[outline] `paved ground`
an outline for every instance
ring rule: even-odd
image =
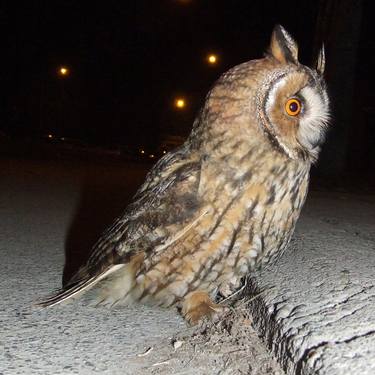
[[[139,165],[78,163],[66,162],[28,162],[20,160],[0,160],[0,301],[0,374],[91,374],[95,373],[112,374],[283,374],[252,328],[252,323],[288,374],[375,374],[375,196],[311,192],[289,251],[278,263],[252,275],[248,285],[250,294],[262,293],[249,305],[241,305],[236,309],[234,321],[226,321],[204,330],[189,330],[174,310],[159,310],[140,306],[111,310],[91,307],[79,302],[28,314],[31,301],[60,285],[65,262],[64,277],[69,277],[87,255],[87,250],[98,235],[122,209],[143,178],[146,168]]]
[[[277,264],[256,274],[252,278],[251,290],[272,288],[269,292],[265,292],[251,307],[259,332],[264,335],[271,348],[289,374],[320,374],[335,375],[364,374],[375,375],[375,196],[340,193],[323,193],[313,192],[307,202],[289,250]]]
[[[50,309],[30,312],[29,307],[33,300],[59,287],[66,259],[65,276],[71,274],[85,257],[90,246],[104,228],[121,212],[123,207],[143,178],[147,167],[140,165],[76,163],[68,162],[34,162],[18,160],[0,160],[0,374],[8,375],[21,374],[184,374],[233,374],[238,373],[283,375],[282,371],[253,330],[250,317],[246,314],[238,315],[235,324],[220,324],[207,330],[189,330],[175,310],[164,310],[148,308],[140,305],[110,310],[88,306],[80,301]]]

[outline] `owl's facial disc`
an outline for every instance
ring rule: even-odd
[[[304,67],[300,66],[295,68],[291,68],[279,73],[275,74],[273,79],[267,84],[268,90],[265,91],[263,105],[261,110],[263,111],[262,122],[264,130],[273,138],[282,150],[291,158],[308,157],[314,160],[316,159],[322,142],[323,142],[327,122],[329,118],[328,107],[328,98],[320,78],[312,71]]]

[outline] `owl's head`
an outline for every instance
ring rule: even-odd
[[[269,48],[265,58],[258,60],[253,60],[235,67],[230,70],[221,77],[210,93],[206,104],[207,114],[213,114],[214,122],[218,122],[218,128],[229,127],[238,129],[243,137],[259,134],[263,137],[281,152],[293,159],[306,159],[312,161],[316,160],[322,143],[325,137],[325,133],[329,118],[329,101],[323,76],[325,63],[324,48],[320,50],[315,66],[311,68],[301,64],[298,60],[298,45],[282,26],[277,25],[273,31]],[[216,126],[212,123],[211,130]]]

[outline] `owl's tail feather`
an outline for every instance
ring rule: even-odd
[[[118,265],[114,265],[100,273],[96,275],[89,277],[84,278],[72,284],[69,284],[64,288],[51,295],[40,301],[35,302],[34,305],[36,307],[42,307],[42,308],[54,306],[74,297],[78,297],[85,292],[95,286],[98,282],[112,273],[116,271],[120,268],[124,266],[124,264],[120,264]]]

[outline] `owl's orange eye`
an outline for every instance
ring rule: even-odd
[[[292,98],[288,100],[285,105],[285,110],[288,115],[292,116],[296,116],[301,112],[302,106],[301,101],[295,98]]]

